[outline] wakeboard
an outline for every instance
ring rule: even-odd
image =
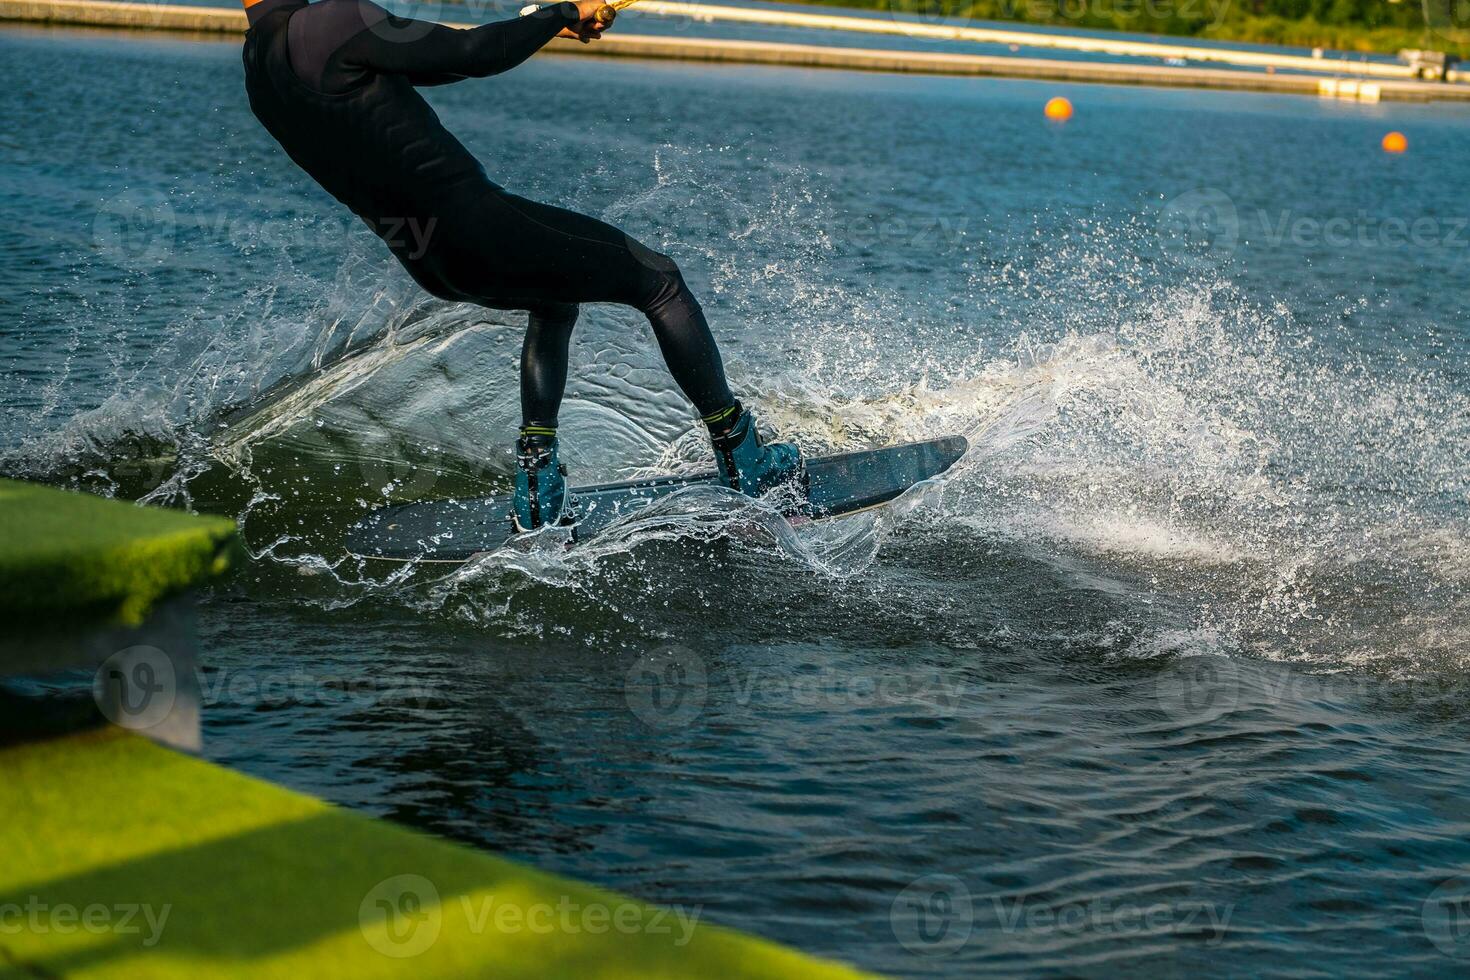
[[[485,498],[435,500],[388,506],[375,511],[347,531],[346,550],[357,557],[394,561],[465,562],[476,555],[498,549],[517,537],[511,522],[511,494]],[[888,504],[915,485],[944,473],[966,453],[969,444],[962,435],[807,459],[808,489],[805,498],[786,516],[803,520],[826,520]],[[714,471],[687,476],[665,476],[571,489],[576,514],[573,531],[574,541],[586,541],[620,521],[689,487],[722,487]]]

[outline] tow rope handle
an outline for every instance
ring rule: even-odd
[[[604,30],[611,26],[615,19],[617,12],[630,6],[638,0],[613,0],[600,6],[594,16],[595,24],[598,30]],[[524,17],[546,8],[557,4],[549,4],[531,3],[519,10],[519,16]]]

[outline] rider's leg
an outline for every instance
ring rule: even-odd
[[[637,293],[632,304],[646,316],[652,327],[663,358],[676,384],[703,417],[719,416],[738,404],[728,385],[720,351],[700,305],[690,290],[681,272],[671,258],[640,247],[643,268],[637,278]]]
[[[578,307],[574,304],[547,304],[531,309],[523,345],[520,374],[520,392],[523,428],[555,429],[567,379],[570,337],[578,315]]]
[[[710,434],[720,476],[729,487],[753,495],[760,495],[778,484],[801,478],[803,467],[796,445],[789,443],[763,444],[758,433],[752,413],[746,410],[728,389],[718,349],[701,308],[674,262],[666,256],[650,252],[648,264],[659,272],[651,279],[652,296],[638,306],[651,321],[664,358],[677,384],[697,407]]]
[[[481,247],[470,255],[469,276],[478,281],[476,291],[491,304],[527,308],[609,301],[634,307],[647,317],[672,377],[708,425],[722,477],[731,487],[754,494],[801,474],[800,456],[793,444],[762,445],[749,412],[743,410],[728,386],[719,349],[700,306],[672,258],[653,251],[609,224],[579,213],[531,201],[501,191],[481,198],[484,210],[473,216]],[[530,383],[535,392],[547,390],[546,380],[565,380],[565,335],[551,334],[557,345],[528,337],[526,351],[530,358]],[[554,355],[544,377],[539,360],[543,353]],[[545,413],[545,400],[533,398],[533,409]],[[545,322],[532,324],[538,335]]]
[[[485,196],[474,222],[480,244],[463,275],[475,283],[475,292],[492,300],[491,305],[518,305],[522,308],[595,302],[617,303],[633,307],[646,315],[673,379],[703,417],[734,405],[719,349],[700,306],[673,260],[642,245],[615,227],[589,216],[500,192]]]
[[[558,456],[557,425],[559,410],[566,385],[570,339],[579,311],[575,304],[549,303],[530,308],[526,334],[523,343],[520,383],[522,422],[517,442],[517,464],[512,512],[517,526],[523,531],[558,522],[565,516],[566,492],[564,470]]]

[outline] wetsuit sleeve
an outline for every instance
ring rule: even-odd
[[[382,20],[355,34],[339,48],[334,59],[347,73],[364,70],[404,76],[415,85],[439,85],[467,78],[485,77],[517,67],[565,28],[578,22],[576,5],[564,2],[532,15],[463,30],[385,13]]]

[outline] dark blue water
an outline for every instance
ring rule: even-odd
[[[10,29],[0,34],[0,443],[4,473],[237,515],[256,561],[203,604],[209,756],[348,805],[660,901],[809,950],[896,974],[1448,974],[1463,971],[1470,944],[1456,917],[1469,871],[1470,595],[1470,330],[1466,327],[1468,115],[1445,107],[1351,105],[1294,98],[544,58],[502,78],[434,91],[442,115],[510,189],[603,215],[678,257],[711,314],[742,393],[813,453],[962,431],[976,447],[945,484],[878,514],[797,532],[766,516],[770,540],[700,541],[636,522],[594,549],[494,556],[462,570],[365,568],[341,555],[340,530],[376,502],[504,488],[515,419],[516,318],[430,301],[270,143],[246,111],[234,44]],[[595,308],[579,324],[564,432],[576,479],[700,466],[703,449],[644,326],[621,309]],[[1040,106],[1056,93],[1078,106],[1065,127],[1044,123]],[[1377,149],[1389,128],[1409,135],[1407,155]]]

